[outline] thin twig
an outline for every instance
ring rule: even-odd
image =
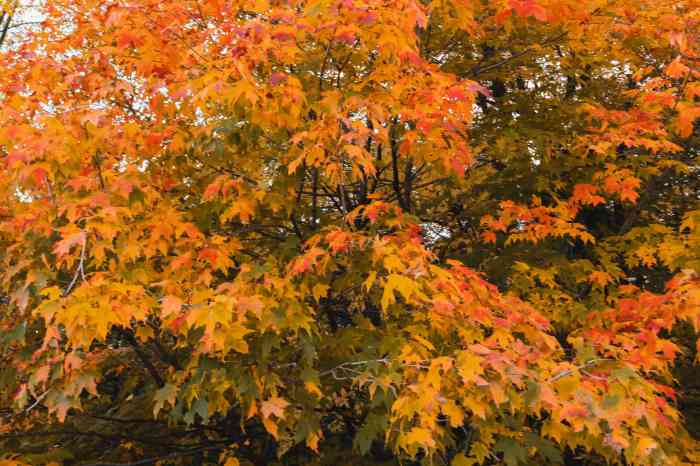
[[[49,391],[50,390],[45,390],[42,394],[38,396],[34,402],[29,407],[25,409],[24,413],[28,413],[38,405],[40,404],[42,400],[46,397]]]
[[[675,102],[672,110],[675,112],[677,109],[679,103],[682,98],[685,91],[685,89],[688,83],[691,72],[692,71],[688,70],[679,89],[678,93],[678,97]]]
[[[57,204],[56,199],[53,192],[52,185],[48,177],[49,176],[45,176],[45,181],[47,188],[47,190],[51,203],[54,208],[57,208]]]
[[[601,362],[607,362],[614,361],[613,359],[605,358],[596,358],[590,360],[583,364],[567,370],[561,372],[555,375],[549,379],[549,382],[554,382],[572,374],[577,371],[581,371],[589,367],[591,367]]]
[[[68,295],[76,284],[78,277],[82,277],[83,281],[87,282],[84,271],[84,264],[87,239],[85,235],[83,238],[79,263],[72,280],[68,286],[65,290],[63,294],[64,297]]]

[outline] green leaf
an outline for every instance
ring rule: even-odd
[[[528,458],[527,451],[517,442],[511,438],[501,437],[494,446],[494,450],[503,454],[504,462],[509,466],[516,466],[522,463],[526,463]]]
[[[540,393],[540,386],[536,383],[532,381],[528,380],[527,383],[527,387],[524,393],[523,392],[523,397],[525,402],[528,406],[532,405],[538,398]]]
[[[373,442],[377,438],[382,434],[388,426],[388,419],[385,414],[378,414],[370,413],[367,417],[364,424],[359,428],[355,436],[354,443],[354,447],[363,455],[369,452]]]
[[[199,415],[205,423],[208,422],[209,417],[208,408],[208,401],[202,398],[198,398],[192,405],[191,411],[195,414]]]
[[[154,393],[154,402],[155,402],[153,410],[154,417],[156,417],[161,409],[163,408],[166,402],[172,406],[173,406],[178,392],[178,388],[174,385],[168,383]]]
[[[129,203],[129,207],[133,207],[134,204],[139,203],[144,204],[145,200],[145,196],[143,192],[136,187],[133,187],[133,188],[129,194],[128,203]]]
[[[27,325],[26,320],[17,325],[8,332],[3,334],[0,338],[0,345],[8,345],[17,342],[23,342],[25,337]]]
[[[463,453],[459,453],[452,459],[451,464],[451,466],[471,466],[474,464],[473,461],[469,460]]]

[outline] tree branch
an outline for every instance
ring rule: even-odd
[[[392,186],[400,206],[403,210],[407,210],[405,204],[402,193],[398,165],[398,144],[396,132],[397,118],[395,118],[390,137],[390,145],[392,172]]]
[[[572,374],[577,371],[582,371],[587,368],[594,366],[601,362],[607,362],[614,361],[613,359],[605,358],[596,358],[585,362],[584,364],[575,367],[561,372],[555,375],[549,379],[549,382],[554,382]]]
[[[84,266],[86,246],[87,239],[85,235],[82,242],[80,258],[79,263],[72,280],[64,291],[63,296],[67,296],[71,291],[75,285],[77,281],[79,276],[82,277],[83,281],[87,281],[85,275],[84,270]]]
[[[131,331],[126,329],[122,329],[122,334],[126,340],[132,347],[146,369],[161,389],[165,384],[165,383],[162,377],[147,355],[140,346],[138,342]]]

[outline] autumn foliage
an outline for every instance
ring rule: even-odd
[[[0,465],[23,464],[419,464],[433,465],[622,464],[700,464],[697,423],[700,371],[696,370],[700,299],[700,5],[696,0],[52,0],[37,7],[35,24],[11,29],[28,7],[19,1],[3,2],[0,93]]]

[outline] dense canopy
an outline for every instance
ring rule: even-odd
[[[4,0],[0,33],[0,464],[132,465],[399,464],[452,465],[700,464],[700,370],[696,369],[700,323],[700,29],[700,0],[49,0],[36,5]]]

